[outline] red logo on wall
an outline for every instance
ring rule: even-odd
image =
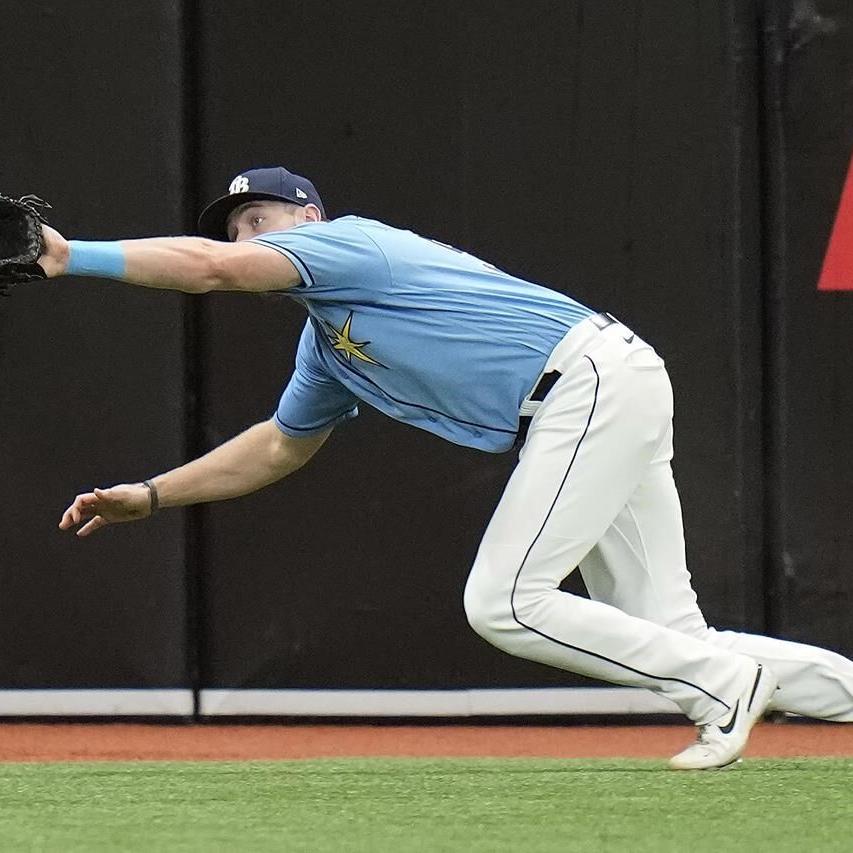
[[[818,284],[818,290],[827,291],[853,290],[853,161],[851,161],[824,261]]]

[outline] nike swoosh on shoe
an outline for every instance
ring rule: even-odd
[[[735,706],[732,715],[728,723],[724,726],[719,726],[719,730],[724,734],[730,734],[734,727],[737,717],[739,709],[739,699]],[[753,689],[753,697],[754,695],[754,688]]]

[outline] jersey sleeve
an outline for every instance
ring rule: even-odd
[[[357,217],[346,217],[332,222],[307,223],[279,232],[271,232],[254,237],[251,241],[278,251],[291,261],[300,275],[301,283],[290,290],[310,293],[313,298],[327,292],[336,293],[354,281],[372,280],[391,277],[386,258],[374,241],[356,224]]]
[[[337,425],[358,415],[358,398],[336,380],[325,372],[316,354],[316,341],[310,320],[306,325],[299,342],[294,373],[283,392],[274,416],[275,423],[282,432],[292,437],[305,437]]]

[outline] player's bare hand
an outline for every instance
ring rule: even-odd
[[[82,524],[77,531],[77,537],[84,537],[110,524],[140,520],[148,517],[151,513],[151,497],[148,488],[141,484],[123,484],[104,489],[95,488],[93,492],[79,494],[64,513],[59,524],[59,529],[66,530]]]
[[[68,241],[57,231],[48,225],[42,225],[43,250],[38,262],[49,279],[64,274],[68,263],[69,253]]]

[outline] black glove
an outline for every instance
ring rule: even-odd
[[[42,253],[43,242],[42,235],[42,224],[48,224],[42,210],[52,207],[37,196],[27,195],[15,200],[0,193],[0,295],[5,295],[12,285],[46,278],[45,272],[37,262]]]

